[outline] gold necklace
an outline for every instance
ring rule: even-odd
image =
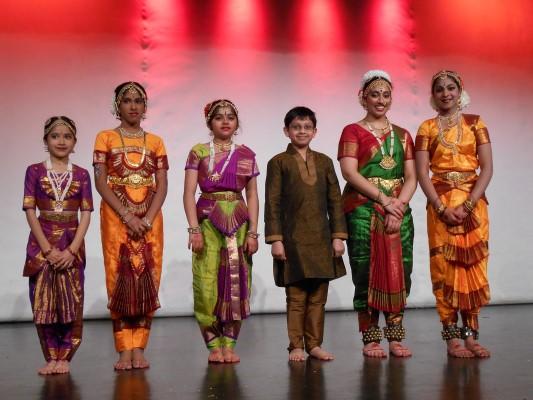
[[[143,147],[142,151],[141,160],[137,163],[133,162],[129,159],[124,140],[122,132],[124,130],[121,128],[119,128],[119,134],[121,141],[122,147],[122,151],[124,155],[126,164],[134,168],[137,168],[144,163],[145,158],[146,154],[146,133],[142,129],[141,127],[141,131],[143,135]]]
[[[438,139],[441,144],[446,148],[452,150],[452,155],[457,155],[458,153],[457,145],[461,142],[462,138],[462,129],[461,116],[458,111],[453,116],[449,117],[443,117],[447,119],[447,128],[443,130],[441,118],[440,114],[437,117],[437,122],[439,131],[438,134]],[[445,139],[445,133],[449,131],[454,125],[457,125],[457,133],[455,141],[451,143]],[[457,120],[450,126],[450,118],[453,118],[457,116]]]
[[[123,128],[122,127],[118,127],[119,132],[125,137],[130,138],[140,138],[144,134],[144,130],[141,128],[139,128],[139,130],[135,132],[129,132]]]

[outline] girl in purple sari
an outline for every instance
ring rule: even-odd
[[[238,337],[242,321],[250,315],[251,257],[258,249],[257,237],[258,201],[256,177],[259,173],[255,160],[255,155],[248,147],[233,143],[233,137],[239,125],[237,109],[231,101],[221,99],[208,104],[204,111],[207,125],[213,136],[210,143],[195,145],[190,152],[186,165],[183,201],[189,226],[189,246],[193,252],[193,274],[194,312],[209,352],[208,362],[239,362],[239,357],[233,350]],[[202,192],[197,203],[194,196],[198,186]],[[246,203],[241,193],[244,188],[246,195]]]
[[[93,209],[90,178],[87,170],[71,163],[68,157],[73,151],[76,140],[76,128],[72,119],[63,116],[51,118],[45,122],[43,142],[50,156],[46,161],[31,165],[26,169],[23,206],[31,231],[27,246],[27,254],[23,275],[29,277],[29,292],[33,315],[46,365],[37,371],[43,375],[69,372],[69,363],[81,342],[82,334],[83,292],[85,260],[84,238],[90,222],[90,213]],[[78,210],[82,212],[78,223]]]

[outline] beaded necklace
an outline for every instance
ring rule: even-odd
[[[218,182],[223,174],[228,165],[231,158],[235,150],[236,146],[234,142],[231,142],[230,152],[225,161],[220,172],[214,172],[213,174],[214,169],[215,159],[215,145],[214,140],[210,140],[210,158],[208,168],[209,181],[210,180],[214,182]]]
[[[47,176],[53,191],[55,200],[54,211],[57,212],[63,212],[64,200],[69,189],[71,185],[73,177],[72,168],[72,164],[69,159],[67,170],[60,174],[53,170],[51,159],[49,157],[45,162],[47,172]],[[62,189],[62,186],[66,179],[67,183],[64,189]]]

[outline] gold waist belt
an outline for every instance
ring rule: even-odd
[[[367,178],[367,180],[374,185],[378,187],[380,186],[384,188],[388,191],[392,191],[395,188],[402,185],[404,181],[403,178],[386,179],[384,178],[374,177]]]
[[[444,180],[453,182],[457,184],[458,183],[463,183],[476,174],[475,172],[466,172],[452,171],[448,171],[450,172],[437,173],[433,174],[433,178],[434,177]]]
[[[130,186],[136,188],[144,186],[152,186],[154,181],[152,176],[148,177],[144,177],[139,174],[130,174],[130,175],[123,177],[112,176],[108,176],[108,182],[117,185]]]
[[[226,192],[220,192],[210,193],[202,192],[200,196],[200,198],[207,199],[205,200],[220,201],[231,201],[242,200],[243,198],[241,193],[231,192],[232,191],[228,191]]]
[[[58,213],[50,212],[41,212],[39,215],[39,219],[55,222],[68,222],[77,221],[78,217],[78,213],[77,212],[72,214]]]

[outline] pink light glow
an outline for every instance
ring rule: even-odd
[[[342,48],[344,43],[340,8],[337,0],[304,0],[299,3],[299,7],[295,8],[291,23],[298,25],[298,37],[300,46],[302,50],[328,50]]]

